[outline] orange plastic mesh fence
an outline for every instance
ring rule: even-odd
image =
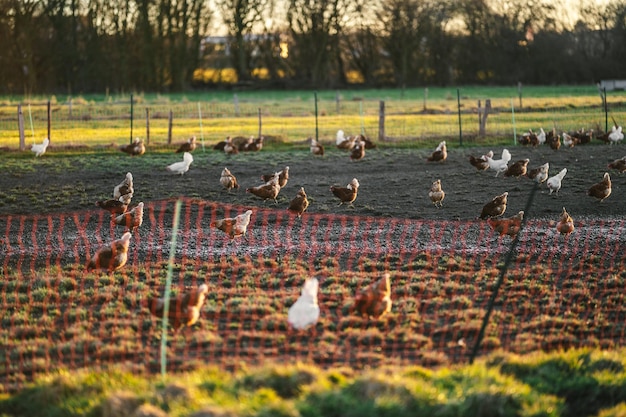
[[[300,219],[286,210],[254,209],[246,236],[232,239],[211,225],[213,221],[243,213],[248,208],[184,198],[182,206],[173,270],[173,298],[205,282],[209,289],[196,324],[168,332],[167,371],[188,370],[202,364],[213,364],[228,369],[244,364],[302,361],[328,366],[374,366],[385,363],[410,364],[429,366],[467,361],[511,240],[495,233],[485,221],[431,221],[339,215],[305,214]],[[120,237],[125,229],[112,223],[106,210],[32,216],[0,216],[2,343],[0,382],[2,390],[15,390],[39,374],[62,368],[101,368],[122,363],[138,373],[160,372],[161,321],[149,312],[148,296],[162,296],[167,275],[175,199],[145,204],[143,225],[132,231],[127,264],[116,272],[86,270],[85,265],[98,248]],[[529,219],[519,238],[515,255],[497,299],[479,351],[480,355],[499,348],[517,353],[587,346],[610,348],[624,345],[626,319],[623,220],[578,220],[574,233],[564,237],[556,231],[554,222]],[[288,325],[288,309],[299,298],[305,278],[316,276],[319,281],[320,320],[302,331]],[[355,308],[354,297],[366,286],[380,279],[386,271],[390,273],[392,309],[381,317],[364,316]]]

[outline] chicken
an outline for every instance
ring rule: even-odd
[[[360,135],[360,139],[365,143],[365,149],[374,149],[378,146],[375,143],[364,135]]]
[[[507,168],[503,175],[506,177],[516,177],[518,178],[526,175],[529,161],[528,157],[527,159],[517,161]]]
[[[608,164],[608,168],[617,170],[620,174],[626,172],[626,156],[625,156],[620,159],[615,160],[612,162]]]
[[[531,179],[540,184],[547,180],[548,176],[549,168],[549,164],[547,161],[546,163],[542,165],[527,172],[527,176]]]
[[[255,139],[252,135],[248,141],[244,143],[239,147],[239,151],[250,152],[254,152],[259,151],[262,149],[263,145],[263,140],[264,140],[263,136],[259,136],[261,137]]]
[[[594,197],[599,200],[600,203],[610,196],[612,190],[612,186],[610,176],[608,172],[604,174],[602,181],[591,186],[588,191],[588,195]]]
[[[166,167],[167,170],[174,173],[182,175],[188,171],[190,166],[193,161],[193,157],[191,153],[187,152],[184,152],[183,157],[183,161],[176,162],[171,164]]]
[[[568,213],[564,206],[563,208],[560,219],[557,224],[556,228],[559,233],[564,235],[568,235],[574,231],[574,223],[572,217]]]
[[[350,157],[351,161],[357,161],[365,157],[365,143],[363,140],[357,139],[353,147],[350,152]]]
[[[227,218],[216,220],[209,225],[218,229],[230,236],[231,240],[235,238],[241,236],[245,236],[247,232],[247,228],[250,222],[252,210],[247,210],[245,213],[238,215],[233,218]]]
[[[489,168],[489,164],[487,161],[487,156],[491,157],[492,159],[493,155],[493,151],[489,151],[488,153],[479,157],[476,157],[472,155],[469,156],[469,160],[470,164],[476,168],[477,170],[482,171],[486,170]]]
[[[556,150],[554,151],[559,150],[559,149],[561,145],[561,140],[558,134],[553,134],[555,135],[552,135],[550,140],[548,142],[548,138],[547,140],[551,149]]]
[[[609,141],[610,145],[615,144],[624,139],[624,135],[622,131],[622,126],[618,126],[614,125],[611,132],[608,136]]]
[[[337,148],[342,149],[351,150],[354,146],[355,145],[356,137],[354,136],[350,136],[346,137],[343,130],[338,130],[336,136],[336,144]]]
[[[495,160],[487,155],[485,157],[488,163],[490,169],[496,171],[496,177],[502,172],[506,171],[508,167],[508,163],[511,159],[511,154],[507,149],[503,149],[500,160]]]
[[[502,236],[507,235],[514,239],[520,231],[521,227],[521,223],[523,219],[524,211],[519,211],[518,214],[508,218],[497,219],[495,218],[488,218],[487,221],[493,230],[498,233]]]
[[[355,297],[354,308],[360,315],[364,317],[379,318],[391,311],[392,303],[390,296],[391,295],[390,282],[390,274],[386,272],[381,279],[366,287],[360,290]]]
[[[133,140],[132,144],[123,145],[118,148],[123,152],[128,154],[132,156],[140,156],[144,154],[146,149],[144,144],[142,140],[138,137]]]
[[[232,188],[239,189],[239,185],[235,176],[231,173],[229,169],[225,167],[222,171],[221,174],[220,179],[220,183],[229,193]]]
[[[349,203],[351,207],[353,207],[352,203],[354,202],[357,196],[360,185],[359,181],[354,177],[351,182],[345,187],[338,186],[334,185],[330,187],[330,189],[334,196],[340,199],[340,206],[344,203]]]
[[[563,131],[562,136],[562,140],[563,146],[565,146],[571,148],[578,144],[579,143],[579,139]]]
[[[434,162],[442,162],[446,160],[447,158],[447,152],[446,141],[441,141],[438,145],[434,152],[427,158],[427,161]]]
[[[548,188],[549,188],[551,195],[554,191],[557,195],[562,185],[562,181],[567,172],[567,168],[563,168],[559,173],[554,176],[548,178],[546,183]]]
[[[229,136],[224,140],[219,142],[212,146],[212,149],[215,150],[220,151],[224,151],[224,149],[227,143],[231,140],[230,136]]]
[[[230,155],[239,153],[238,148],[233,142],[231,137],[229,135],[226,139],[226,140],[222,149],[226,154]]]
[[[540,132],[537,135],[537,139],[538,145],[543,145],[546,141],[546,133],[543,128],[540,128]]]
[[[277,205],[276,199],[281,189],[279,182],[279,175],[275,174],[272,179],[265,183],[259,186],[246,188],[246,191],[256,196],[261,198],[265,201],[272,198]]]
[[[270,181],[275,175],[278,175],[278,183],[281,189],[285,187],[289,179],[289,166],[286,166],[284,169],[278,172],[271,174],[263,174],[261,177],[262,181],[266,183]]]
[[[323,145],[310,136],[308,139],[310,143],[310,151],[313,155],[324,156],[324,149]]]
[[[289,211],[295,214],[299,217],[305,212],[309,205],[309,202],[303,186],[296,195],[291,201],[288,208]]]
[[[99,201],[95,201],[95,205],[103,209],[109,211],[113,215],[118,215],[123,213],[127,210],[128,206],[124,201],[122,197],[118,199],[111,199]]]
[[[442,189],[441,185],[441,181],[442,180],[438,179],[432,183],[430,190],[428,194],[431,201],[436,207],[443,207],[443,201],[445,197],[445,193]]]
[[[254,136],[250,136],[248,139],[238,144],[237,148],[239,152],[242,152],[247,151],[248,146],[252,144],[254,141]]]
[[[504,192],[504,193],[500,195],[495,197],[483,207],[480,217],[482,219],[493,217],[499,217],[505,213],[508,200],[508,192]]]
[[[86,265],[86,269],[88,272],[96,269],[111,272],[121,269],[127,262],[128,256],[129,243],[131,236],[131,232],[125,232],[120,239],[115,240],[109,244],[102,247],[97,250]]]
[[[197,146],[196,141],[196,137],[192,136],[185,142],[180,145],[176,151],[176,153],[191,152],[195,150]]]
[[[525,133],[520,137],[519,142],[522,145],[527,145],[536,146],[539,144],[538,135],[536,134],[531,130],[530,130],[526,133]]]
[[[123,181],[119,184],[114,187],[113,192],[113,199],[119,200],[121,198],[126,205],[130,204],[130,202],[134,194],[134,190],[133,177],[132,173],[127,172]]]
[[[175,298],[170,298],[169,302],[167,318],[169,323],[175,332],[183,326],[189,327],[193,325],[199,320],[201,310],[208,292],[208,285],[203,284],[195,288],[187,291]],[[156,297],[147,297],[142,303],[143,307],[148,309],[152,315],[158,318],[163,318],[165,309],[165,299]]]
[[[142,225],[143,221],[143,213],[144,203],[140,202],[139,204],[130,210],[123,213],[117,216],[113,220],[113,222],[118,225],[125,226],[127,230],[132,232],[137,228]]]
[[[298,330],[303,330],[314,324],[318,321],[320,314],[320,309],[318,303],[318,291],[319,283],[317,278],[308,278],[305,282],[302,288],[300,297],[296,301],[288,310],[288,323],[294,328]]]
[[[35,153],[35,157],[39,157],[45,153],[49,144],[49,138],[46,137],[41,144],[35,144],[31,145],[31,151]]]

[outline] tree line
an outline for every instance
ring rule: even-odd
[[[264,88],[345,88],[351,85],[370,87],[403,87],[470,84],[574,84],[626,78],[626,0],[613,0],[601,5],[589,0],[574,3],[536,0],[157,0],[0,0],[0,92],[5,94],[80,93],[128,91],[176,92],[205,87],[228,86],[222,79],[197,77],[201,69],[221,70],[229,67],[236,76],[234,85]]]

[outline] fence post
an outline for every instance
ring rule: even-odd
[[[133,94],[130,94],[130,142],[132,145],[133,141]]]
[[[511,98],[510,103],[511,101],[512,120],[514,137],[514,145],[517,144],[516,126],[515,121],[515,117],[513,100]]]
[[[262,114],[260,106],[258,109],[258,137],[260,138],[262,135]]]
[[[199,101],[197,104],[198,109],[199,125],[200,129],[201,141],[203,152],[205,151],[204,136],[203,132],[202,115],[201,104]]]
[[[604,87],[603,90],[603,100],[604,104],[605,120],[605,132],[608,132],[608,106],[606,92],[606,87]]]
[[[463,145],[462,134],[462,127],[461,110],[460,95],[460,91],[461,90],[457,89],[457,101],[458,115],[459,135],[459,143],[461,147]]]
[[[385,103],[382,99],[379,103],[379,120],[378,139],[379,141],[383,141],[385,137]]]
[[[522,83],[520,82],[518,82],[518,95],[519,99],[520,109],[523,109],[522,96]]]
[[[146,107],[146,145],[149,145],[150,141],[150,112],[149,108]]]
[[[340,95],[338,90],[337,89],[335,97],[336,105],[336,112],[338,116],[340,113]]]
[[[490,99],[485,99],[485,106],[483,110],[481,107],[481,103],[479,99],[478,103],[478,107],[479,127],[479,136],[486,136],[486,123],[491,107],[491,103]]]
[[[428,92],[429,92],[428,87],[425,87],[424,90],[423,110],[425,111],[427,110],[427,106]]]
[[[168,130],[168,135],[167,144],[170,145],[172,140],[172,136],[173,120],[173,111],[171,110],[169,111]]]
[[[68,101],[69,114],[68,116],[70,120],[71,120],[73,116],[72,113],[72,98],[70,97],[69,96]]]
[[[235,116],[238,117],[240,116],[240,112],[238,96],[235,92],[233,99],[234,100],[234,104]]]
[[[21,104],[18,104],[17,110],[18,116],[18,120],[19,142],[19,147],[20,151],[24,151],[25,149],[25,145],[24,124],[24,119],[23,115],[22,106]]]
[[[48,100],[47,105],[47,132],[48,136],[47,137],[50,143],[51,141],[51,104],[50,100]]]
[[[317,93],[315,90],[314,95],[315,117],[315,135],[316,141],[319,140],[318,120],[318,102]]]

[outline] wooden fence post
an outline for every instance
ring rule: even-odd
[[[238,117],[240,116],[239,102],[238,95],[235,93],[233,98],[234,102],[234,106],[235,116]]]
[[[149,145],[150,141],[150,112],[149,108],[146,107],[146,145]]]
[[[25,149],[25,144],[24,123],[24,119],[23,115],[22,106],[21,104],[18,104],[17,113],[18,111],[18,119],[19,141],[19,147],[20,151],[24,151]]]
[[[172,140],[172,136],[173,118],[173,111],[171,110],[169,111],[168,130],[168,135],[167,144],[170,145]]]
[[[491,109],[491,103],[490,99],[485,99],[485,106],[483,110],[481,107],[481,103],[479,99],[478,103],[478,107],[479,127],[479,136],[485,136],[486,132],[486,123],[489,113]]]
[[[262,114],[260,106],[258,109],[258,137],[260,138],[262,135]]]
[[[47,105],[47,133],[48,133],[47,137],[50,143],[51,141],[51,104],[50,100],[48,100]]]
[[[385,140],[385,103],[382,99],[379,103],[379,123],[378,136],[378,140],[381,141]]]

